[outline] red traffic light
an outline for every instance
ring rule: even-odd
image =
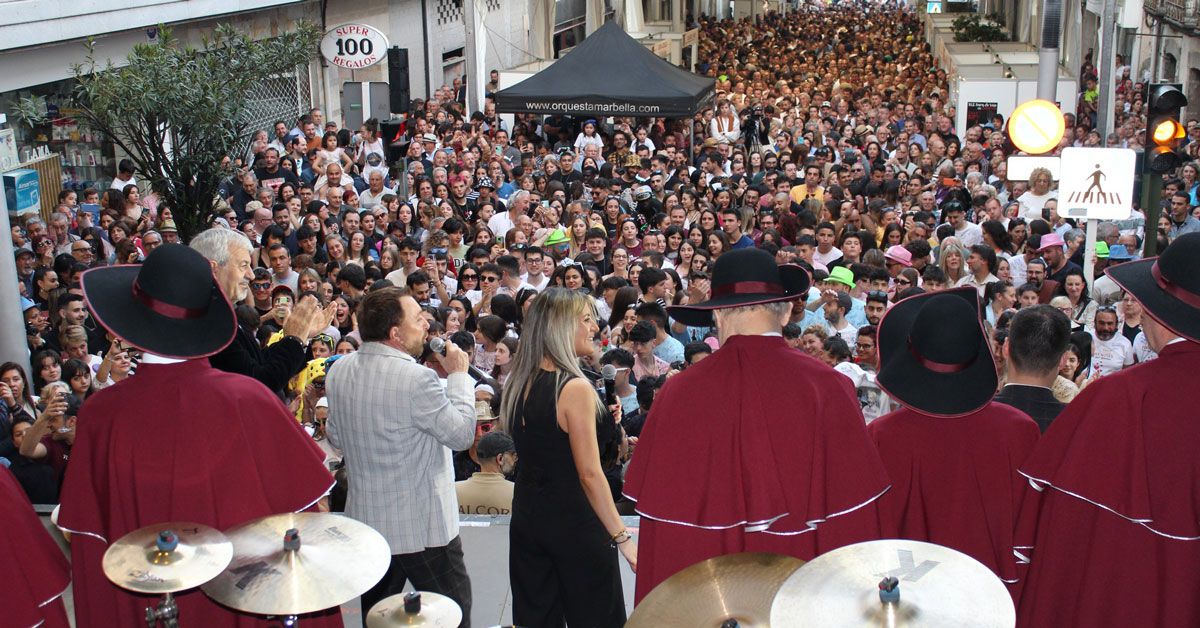
[[[1188,101],[1178,85],[1172,84],[1161,84],[1153,87],[1149,95],[1150,114],[1167,113],[1177,114],[1179,110],[1187,105]]]

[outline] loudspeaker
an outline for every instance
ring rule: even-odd
[[[398,47],[390,47],[388,51],[388,67],[390,106],[391,113],[408,113],[410,106],[409,67],[408,49]]]
[[[386,158],[389,165],[396,164],[402,160],[407,151],[409,140],[404,134],[406,130],[406,121],[397,119],[381,122],[381,137],[385,145]]]

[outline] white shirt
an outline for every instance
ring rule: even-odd
[[[397,287],[406,287],[407,272],[402,267],[388,273],[385,277],[385,279]]]
[[[968,249],[974,245],[983,243],[983,236],[981,227],[977,224],[964,220],[960,229],[955,231],[955,235],[959,240],[964,248]]]
[[[387,194],[395,194],[395,191],[385,187],[381,189],[380,194],[373,194],[369,188],[359,194],[360,206],[364,209],[369,209],[373,208],[380,203],[383,196]]]
[[[596,297],[594,300],[599,320],[606,321],[610,318],[612,310],[610,305],[601,297]]]
[[[842,321],[846,326],[841,330],[834,328],[832,324],[826,321],[826,327],[830,335],[835,334],[839,336],[846,342],[849,347],[853,348],[857,340],[858,328],[851,324],[844,317]]]
[[[137,185],[136,178],[132,176],[128,181],[124,181],[118,178],[114,178],[109,187],[118,191],[122,191],[126,185]]]
[[[977,281],[972,273],[968,273],[957,282],[956,287],[968,286],[973,287],[977,290],[981,297],[983,296],[987,284],[995,281],[999,281],[999,279],[990,273],[981,281]]]
[[[1057,192],[1052,190],[1043,195],[1035,195],[1032,190],[1028,190],[1017,199],[1021,209],[1022,216],[1027,220],[1038,219],[1042,219],[1042,210],[1046,201],[1057,198]]]
[[[1144,332],[1140,332],[1136,335],[1132,344],[1134,353],[1138,363],[1145,362],[1157,358],[1159,355],[1150,348]]]
[[[1125,336],[1116,332],[1113,337],[1107,341],[1099,339],[1095,332],[1092,332],[1092,354],[1091,367],[1093,372],[1098,372],[1102,375],[1109,375],[1133,364],[1135,356],[1132,344]]]
[[[522,279],[528,286],[540,292],[544,290],[549,284],[550,279],[548,275],[543,274],[540,280],[536,281],[530,281],[528,273],[526,273]]]
[[[501,212],[493,215],[488,222],[488,228],[492,231],[495,238],[499,239],[503,239],[508,231],[516,226],[510,217],[508,212]]]
[[[373,143],[361,143],[359,146],[359,160],[363,163],[362,176],[365,180],[369,180],[369,176],[371,172],[379,172],[386,178],[388,174],[388,168],[386,164],[386,157],[382,138],[377,138]]]
[[[814,262],[815,261],[827,267],[831,263],[843,257],[843,253],[836,247],[831,247],[829,251],[823,254],[818,247],[813,253]]]
[[[1011,282],[1014,286],[1019,287],[1027,282],[1027,265],[1023,255],[1015,255],[1008,258],[1009,262]]]

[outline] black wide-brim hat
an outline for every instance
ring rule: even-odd
[[[711,289],[711,298],[701,303],[668,307],[669,313],[677,321],[691,326],[709,327],[714,325],[713,310],[802,299],[807,296],[810,281],[807,273],[799,266],[790,264],[779,266],[771,254],[757,248],[743,248],[727,252],[718,257],[712,268]]]
[[[209,262],[196,251],[180,244],[165,244],[154,250],[141,265],[125,265],[95,268],[82,273],[81,281],[85,299],[97,321],[128,344],[143,351],[170,358],[185,359],[208,357],[220,351],[233,340],[237,329],[233,307],[216,282]]]
[[[1194,342],[1200,342],[1200,233],[1190,233],[1178,237],[1159,256],[1125,263],[1107,268],[1105,273],[1124,290],[1132,294],[1142,305],[1144,310],[1157,321],[1179,335]]]
[[[977,290],[972,286],[916,295],[900,301],[887,311],[879,325],[877,342],[881,361],[876,383],[889,395],[905,406],[924,414],[947,417],[961,416],[975,412],[985,406],[995,394],[998,380],[994,361],[981,318],[981,308]]]

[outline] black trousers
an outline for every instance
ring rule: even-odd
[[[609,536],[577,483],[567,487],[532,487],[519,482],[515,488],[510,534],[509,568],[513,599],[513,624],[525,628],[561,628],[564,624],[574,628],[619,628],[625,624],[626,616],[617,552],[610,544]]]
[[[415,590],[432,592],[447,596],[455,601],[463,611],[463,619],[458,628],[470,628],[472,597],[470,580],[465,565],[461,539],[457,536],[444,546],[426,549],[417,553],[393,555],[389,569],[379,583],[361,596],[361,609],[364,626],[371,607],[384,598],[403,592],[406,582],[411,582]]]

